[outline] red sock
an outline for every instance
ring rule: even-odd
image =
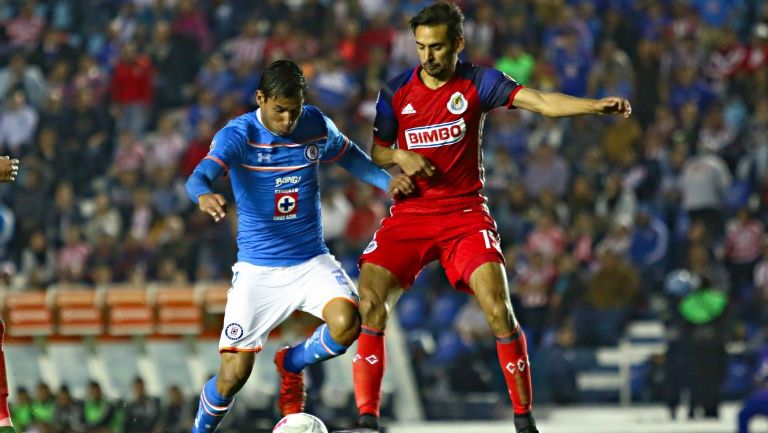
[[[357,353],[353,359],[353,370],[354,390],[357,406],[360,414],[372,414],[378,417],[380,412],[381,387],[385,366],[384,332],[363,325],[358,340]]]
[[[8,399],[9,393],[7,381],[3,344],[5,331],[5,324],[0,317],[0,419],[10,418],[10,413],[8,403]]]
[[[522,328],[518,326],[515,332],[507,336],[497,337],[497,351],[500,365],[505,378],[515,414],[519,415],[529,413],[532,405],[532,390],[530,369],[525,336]]]

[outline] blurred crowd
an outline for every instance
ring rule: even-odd
[[[628,119],[590,116],[552,120],[520,110],[492,111],[483,134],[486,196],[499,226],[515,309],[526,329],[533,357],[561,363],[547,371],[568,372],[564,349],[616,345],[631,318],[652,318],[667,323],[669,352],[656,362],[661,373],[702,352],[716,371],[691,371],[711,378],[710,388],[690,392],[707,395],[721,386],[727,370],[726,343],[739,341],[753,354],[749,371],[757,371],[768,297],[768,250],[764,235],[768,200],[768,0],[457,0],[466,15],[464,60],[500,69],[530,88],[587,97],[622,96],[631,99],[634,114]],[[300,62],[310,82],[308,103],[319,105],[352,140],[369,149],[377,92],[384,82],[418,63],[407,18],[431,2],[423,0],[6,0],[0,2],[0,153],[22,159],[18,182],[0,188],[0,275],[10,291],[70,285],[98,286],[129,281],[191,282],[228,278],[235,255],[235,214],[217,225],[195,209],[184,193],[184,181],[208,149],[211,137],[229,119],[253,109],[260,68],[274,59],[289,58]],[[476,304],[449,288],[439,267],[429,267],[398,307],[423,389],[492,390],[504,381],[494,375],[493,339]],[[386,196],[357,183],[338,167],[326,167],[321,175],[324,231],[332,251],[354,276],[356,260],[386,212]],[[552,383],[562,401],[577,400],[573,376],[543,372],[537,383]],[[655,396],[673,405],[678,391],[666,389]],[[714,403],[693,400],[712,416]],[[229,195],[226,180],[216,188]],[[681,389],[699,381],[682,379]]]

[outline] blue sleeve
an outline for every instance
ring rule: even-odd
[[[247,141],[244,135],[235,127],[231,126],[227,126],[218,131],[213,138],[209,152],[205,158],[213,161],[221,166],[227,173],[230,167],[239,163],[242,159],[242,152],[243,146]]]
[[[360,149],[354,142],[350,142],[348,150],[344,154],[337,162],[356,178],[360,180],[375,186],[384,191],[387,191],[391,177],[386,171],[374,164],[367,154]]]
[[[516,93],[523,87],[507,74],[492,68],[486,68],[480,67],[475,74],[475,84],[483,111],[488,111],[495,108],[504,106],[510,108],[514,108],[512,104]]]
[[[374,144],[390,147],[397,139],[398,122],[395,116],[392,104],[392,100],[394,93],[389,86],[384,86],[378,94],[376,105],[376,113],[373,130],[374,134]]]
[[[185,185],[185,189],[188,196],[195,204],[198,204],[198,196],[205,194],[212,193],[211,184],[225,172],[222,166],[210,159],[203,159],[198,165],[188,179]]]
[[[332,162],[338,160],[348,149],[351,141],[338,129],[332,120],[323,114],[322,116],[325,123],[326,133],[326,142],[320,160],[323,162]]]
[[[211,185],[215,180],[229,171],[229,167],[238,163],[241,159],[241,148],[244,137],[231,127],[225,127],[214,136],[208,155],[201,161],[190,176],[185,185],[185,188],[188,196],[193,202],[197,204],[200,195],[212,192]]]

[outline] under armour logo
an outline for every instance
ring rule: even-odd
[[[372,365],[376,364],[379,360],[378,359],[375,355],[371,355],[365,358],[365,359],[368,363]]]
[[[260,163],[265,161],[267,162],[271,162],[271,155],[269,154],[259,153],[257,154],[258,162]]]

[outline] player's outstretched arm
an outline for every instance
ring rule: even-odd
[[[542,92],[527,88],[522,88],[515,96],[513,105],[517,107],[542,114],[549,117],[560,117],[591,114],[605,114],[610,115],[621,114],[627,119],[630,115],[632,110],[628,99],[613,96],[600,99],[579,98],[559,93]]]
[[[383,169],[372,161],[354,142],[350,142],[350,147],[342,156],[339,160],[339,164],[355,177],[360,180],[375,186],[387,192],[392,196],[403,195],[409,195],[413,190],[414,186],[410,178],[398,176],[394,179]]]
[[[6,183],[14,181],[18,173],[19,165],[19,159],[12,159],[8,156],[0,156],[0,182]]]
[[[417,153],[400,149],[394,149],[374,144],[371,154],[373,162],[380,167],[390,167],[397,164],[405,175],[410,176],[431,177],[435,172],[435,167],[427,158]]]
[[[226,199],[220,194],[213,193],[211,186],[214,180],[223,175],[223,169],[220,165],[213,161],[208,159],[203,159],[198,165],[185,184],[185,189],[189,198],[196,204],[201,211],[210,215],[217,222],[226,216]]]

